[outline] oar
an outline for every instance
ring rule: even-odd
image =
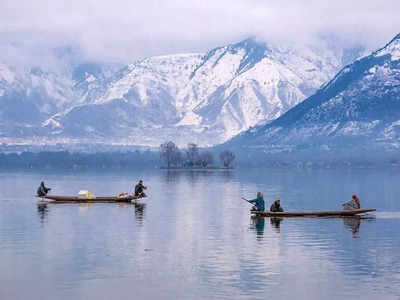
[[[253,205],[254,205],[254,204],[245,198],[243,197],[240,198]]]

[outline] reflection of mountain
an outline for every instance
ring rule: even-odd
[[[34,286],[29,291],[32,297],[19,297],[33,299],[41,290],[37,286],[46,286],[47,298],[94,298],[132,297],[132,290],[143,299],[163,298],[167,295],[179,299],[213,299],[218,298],[265,299],[267,294],[282,299],[367,298],[391,298],[400,293],[398,273],[400,261],[399,219],[362,220],[358,238],[354,239],[342,219],[321,219],[309,218],[287,219],[280,223],[280,233],[265,219],[262,239],[257,239],[256,227],[249,230],[250,217],[247,204],[237,196],[259,190],[263,191],[266,200],[279,193],[287,208],[308,207],[325,208],[340,204],[351,189],[359,189],[365,192],[359,195],[363,205],[394,211],[399,207],[397,201],[399,173],[395,171],[345,170],[311,171],[259,170],[248,173],[235,171],[236,176],[227,181],[222,172],[199,173],[194,186],[190,178],[183,175],[176,182],[168,180],[164,173],[145,170],[130,174],[105,174],[87,173],[81,176],[54,174],[45,179],[55,188],[75,187],[79,184],[90,186],[90,190],[118,190],[142,177],[150,187],[151,197],[146,202],[146,221],[139,227],[131,205],[121,207],[117,204],[94,204],[84,214],[80,214],[78,205],[50,205],[45,226],[41,226],[33,201],[0,201],[0,261],[5,270],[0,275],[13,280],[20,292],[22,281]],[[19,180],[10,180],[10,174],[5,174],[0,181],[3,193],[11,185],[12,195],[17,190],[36,185],[42,174],[20,174]],[[149,289],[149,282],[158,288]],[[34,277],[29,270],[36,270]]]
[[[398,148],[400,141],[399,129],[400,113],[400,34],[384,47],[358,60],[342,69],[336,76],[313,95],[268,125],[256,127],[233,139],[228,145],[234,145],[248,151],[252,149],[269,153],[274,153],[284,151],[303,151],[320,149],[327,152],[340,150],[347,151],[370,150],[376,147],[387,149]]]

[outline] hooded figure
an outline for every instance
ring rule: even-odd
[[[282,207],[280,205],[280,198],[277,198],[271,206],[270,209],[271,212],[282,212],[284,211]]]
[[[255,204],[253,208],[253,210],[264,211],[265,209],[265,202],[263,198],[263,194],[260,192],[257,193],[257,198],[253,199],[254,200],[249,200],[249,202]]]
[[[47,194],[51,189],[52,188],[47,188],[44,183],[44,182],[43,180],[40,184],[40,185],[37,190],[37,196],[42,197],[42,196],[46,196]]]

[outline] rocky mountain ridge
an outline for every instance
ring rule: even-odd
[[[165,140],[174,140],[180,146],[192,141],[202,146],[218,144],[253,126],[270,122],[310,95],[329,79],[342,66],[344,57],[358,56],[359,51],[347,51],[326,45],[293,48],[269,46],[254,39],[248,39],[238,43],[213,49],[205,54],[187,54],[152,57],[137,61],[119,70],[106,75],[102,67],[95,64],[84,64],[76,66],[71,74],[57,75],[39,69],[18,74],[6,66],[0,66],[0,142],[7,143],[19,142],[24,143],[105,143],[127,145],[157,146]]]
[[[314,94],[269,124],[262,126],[257,126],[227,142],[231,146],[235,145],[245,151],[255,150],[267,153],[294,153],[320,151],[327,153],[349,152],[360,153],[371,153],[378,150],[395,151],[400,147],[400,33],[384,47],[364,57],[345,67],[325,85]]]

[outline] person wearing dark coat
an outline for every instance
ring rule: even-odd
[[[282,212],[284,211],[282,207],[280,205],[280,198],[277,198],[271,206],[270,209],[271,212]]]
[[[141,179],[135,187],[135,196],[138,197],[146,197],[146,194],[142,191],[145,189],[147,189],[147,187],[143,185],[143,181]]]
[[[253,210],[264,211],[265,209],[265,202],[263,196],[264,195],[260,192],[257,193],[257,198],[247,201],[254,204],[253,209]]]
[[[51,189],[52,188],[47,188],[44,183],[43,180],[40,184],[40,185],[37,190],[37,196],[42,197],[42,196],[46,196],[47,194]]]

